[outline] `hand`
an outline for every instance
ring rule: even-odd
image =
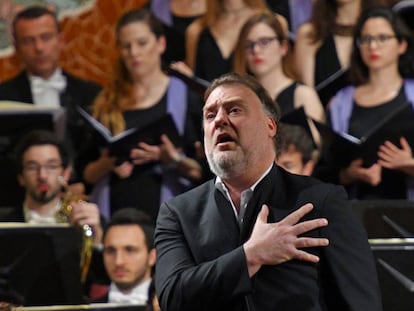
[[[79,201],[74,201],[70,202],[71,207],[72,205],[72,210],[69,216],[70,222],[72,225],[76,225],[80,227],[86,224],[90,226],[93,230],[94,236],[93,235],[94,244],[98,244],[102,242],[103,230],[100,221],[100,215],[98,207],[96,204],[87,202],[82,200],[77,200]]]
[[[193,70],[185,63],[181,61],[178,61],[171,64],[170,63],[170,68],[171,68],[189,77],[192,77],[194,74]]]
[[[198,159],[205,159],[206,157],[204,149],[202,143],[200,141],[196,141],[194,144],[195,152],[195,157]]]
[[[171,164],[171,163],[178,162],[180,159],[182,150],[175,147],[174,145],[168,137],[168,136],[164,134],[161,136],[161,140],[160,151],[161,151],[160,156],[160,160],[163,164],[167,166]]]
[[[319,257],[299,249],[304,248],[326,246],[330,243],[327,238],[320,238],[298,237],[309,231],[322,227],[327,226],[328,222],[327,219],[321,218],[300,222],[301,219],[313,209],[313,204],[305,204],[300,208],[284,218],[284,219],[276,223],[267,223],[267,219],[269,212],[268,206],[263,205],[257,219],[250,238],[243,246],[245,251],[250,276],[254,275],[262,265],[276,265],[294,259],[318,263]]]
[[[73,183],[68,185],[68,191],[73,194],[75,195],[79,195],[80,196],[85,195],[86,198],[85,191],[85,185],[81,182],[76,182],[78,183]]]
[[[125,162],[124,162],[120,165],[113,168],[113,171],[119,178],[124,179],[129,177],[132,173],[134,165],[127,161]]]
[[[381,181],[381,175],[382,171],[381,166],[377,163],[373,164],[370,168],[363,168],[363,159],[356,159],[346,168],[340,172],[340,182],[345,185],[347,185],[359,180],[371,185],[374,186],[378,185]]]
[[[380,147],[378,154],[379,159],[378,163],[383,167],[390,169],[400,170],[404,172],[409,173],[414,167],[414,161],[411,148],[406,139],[403,136],[400,140],[401,148],[399,148],[395,145],[389,141],[387,141],[382,145]]]
[[[141,142],[138,145],[139,148],[135,148],[131,150],[130,157],[132,159],[132,163],[135,165],[140,165],[147,164],[147,163],[160,161],[161,153],[160,147],[159,146],[151,145]]]

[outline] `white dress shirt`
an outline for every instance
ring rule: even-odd
[[[113,282],[110,285],[108,296],[108,303],[118,303],[141,304],[146,304],[148,299],[148,292],[151,281],[151,277],[149,280],[145,281],[134,288],[127,294],[120,291],[117,287]]]

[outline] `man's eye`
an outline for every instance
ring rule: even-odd
[[[205,115],[205,119],[210,120],[208,119],[213,119],[215,115],[213,114],[215,113],[208,113]]]
[[[236,107],[232,107],[234,108],[231,108],[229,112],[234,114],[240,112],[240,108]]]
[[[105,254],[109,255],[113,255],[115,252],[115,250],[111,248],[105,248],[104,251]]]
[[[387,41],[389,38],[389,36],[385,35],[379,35],[378,38],[379,42],[383,43]]]

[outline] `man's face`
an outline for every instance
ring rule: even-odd
[[[276,132],[276,125],[273,119],[266,114],[259,99],[255,93],[245,86],[238,84],[232,84],[230,85],[222,85],[213,90],[206,101],[203,111],[204,141],[207,159],[211,169],[215,174],[223,178],[232,178],[243,175],[250,169],[252,169],[273,151],[272,143],[272,138]]]
[[[146,244],[144,232],[138,225],[133,224],[131,225],[117,225],[110,228],[107,233],[104,240],[104,250],[103,257],[106,270],[110,278],[120,290],[126,291],[130,290],[137,285],[149,279],[151,275],[151,269],[155,263],[155,249],[149,251]]]
[[[23,168],[18,177],[20,183],[26,190],[26,195],[32,200],[38,203],[48,203],[61,194],[61,185],[58,179],[59,176],[68,176],[68,170],[65,170],[62,165],[62,160],[60,156],[59,151],[55,145],[40,145],[38,146],[33,146],[27,149],[23,156],[22,163]]]
[[[15,26],[15,47],[17,52],[24,63],[28,72],[36,76],[39,76],[43,78],[48,78],[51,76],[58,66],[60,53],[62,46],[62,41],[53,17],[49,15],[44,15],[40,17],[31,19],[22,19],[18,20]]]
[[[307,163],[303,163],[302,155],[292,144],[286,150],[282,151],[277,160],[276,163],[287,171],[294,174],[309,176],[311,175],[314,167],[314,164],[312,160],[308,161]]]

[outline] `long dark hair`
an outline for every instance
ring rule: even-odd
[[[132,84],[132,78],[120,55],[115,66],[112,80],[109,86],[102,92],[95,101],[94,106],[93,115],[114,134],[117,134],[125,130],[125,121],[122,115],[122,113],[130,104]],[[120,30],[127,25],[134,23],[142,23],[146,24],[157,39],[164,36],[163,26],[155,16],[148,9],[139,9],[129,11],[122,15],[118,21],[115,30],[116,38],[118,43]]]
[[[316,0],[313,5],[313,8],[311,17],[310,22],[314,27],[314,31],[311,35],[312,42],[315,43],[323,40],[331,34],[335,24],[335,20],[337,15],[338,5],[336,0]],[[361,0],[361,12],[373,7],[383,4],[383,0]]]

